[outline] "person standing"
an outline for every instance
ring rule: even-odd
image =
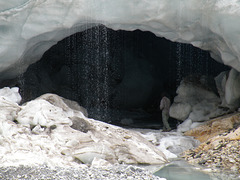
[[[162,117],[163,127],[163,131],[170,131],[171,129],[171,128],[168,122],[169,116],[169,112],[171,101],[165,96],[164,95],[160,102],[160,109],[162,112]]]

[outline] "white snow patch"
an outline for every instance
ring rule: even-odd
[[[38,98],[29,102],[22,106],[20,106],[14,102],[9,101],[4,97],[0,95],[0,160],[1,166],[10,166],[27,165],[29,166],[46,164],[53,167],[57,166],[64,167],[70,167],[79,166],[79,162],[90,164],[94,161],[93,165],[97,166],[101,163],[107,161],[112,164],[118,163],[135,164],[161,164],[167,162],[166,158],[163,153],[138,134],[125,129],[85,117],[81,111],[70,108],[70,104],[76,102],[66,101],[65,99],[53,94],[46,94]],[[73,130],[71,125],[75,125]],[[102,159],[98,161],[97,158]]]
[[[197,140],[196,140],[192,137],[182,135],[182,133],[172,131],[170,132],[162,132],[162,130],[141,129],[133,129],[133,131],[137,131],[138,132],[145,138],[150,142],[154,144],[158,149],[162,151],[169,160],[175,158],[179,157],[180,154],[185,151],[189,149],[191,149],[196,147],[201,143]]]
[[[0,90],[0,96],[9,101],[15,103],[19,104],[20,103],[22,98],[21,97],[19,93],[18,94],[19,88],[17,87],[8,88],[10,87],[5,87],[1,89]]]

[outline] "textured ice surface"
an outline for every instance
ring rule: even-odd
[[[20,94],[18,93],[19,89],[18,87],[13,87],[11,88],[7,87],[3,87],[5,88],[0,89],[0,96],[9,101],[13,103],[15,103],[19,104],[21,102],[21,98],[22,99]]]
[[[164,37],[173,41],[189,43],[202,49],[211,51],[211,55],[217,60],[233,67],[239,71],[240,67],[239,59],[240,55],[239,33],[240,29],[239,19],[240,13],[240,2],[235,0],[213,0],[209,1],[189,0],[153,0],[149,1],[141,0],[97,0],[73,0],[69,1],[63,0],[11,0],[0,2],[0,65],[1,79],[12,77],[20,73],[26,69],[28,65],[40,59],[44,52],[63,38],[78,31],[82,31],[96,24],[100,23],[114,29],[134,30],[139,29],[145,31],[151,31],[160,37]]]
[[[177,119],[182,120],[190,119],[194,122],[206,121],[210,119],[215,117],[220,116],[228,112],[226,108],[226,110],[220,107],[221,100],[216,93],[214,89],[215,82],[211,78],[204,76],[190,76],[185,78],[181,81],[180,86],[176,90],[177,96],[175,96],[174,101],[170,108],[170,116]],[[238,93],[234,93],[230,91],[230,95],[232,101],[239,98]],[[236,85],[237,78],[234,78],[231,83],[231,87],[237,86]]]
[[[52,94],[46,94],[21,106],[14,102],[12,102],[3,96],[0,96],[0,166],[35,165],[39,165],[46,164],[50,166],[78,166],[79,162],[90,165],[94,162],[102,165],[106,162],[113,164],[117,163],[136,164],[161,164],[167,162],[165,155],[140,135],[134,132],[115,126],[85,117],[81,111],[70,108],[72,104],[59,96]],[[96,159],[102,160],[103,162],[100,161]]]
[[[196,140],[192,137],[187,136],[183,136],[182,133],[178,132],[170,131],[172,132],[163,132],[159,130],[141,129],[134,129],[134,131],[136,131],[140,132],[142,136],[143,136],[149,141],[153,143],[160,151],[164,153],[167,159],[177,158],[181,153],[189,149],[195,148],[201,143],[197,140]]]

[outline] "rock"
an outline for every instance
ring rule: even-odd
[[[237,141],[235,140],[240,140],[240,128],[239,128],[234,131],[229,133],[226,137],[230,140]]]
[[[189,150],[184,153],[184,156],[187,161],[193,164],[198,164],[203,165],[210,168],[214,168],[216,170],[214,171],[226,170],[231,171],[235,173],[240,174],[240,170],[239,151],[240,146],[239,137],[240,127],[234,130],[232,130],[226,137],[226,134],[218,135],[213,137],[207,141],[203,143],[197,148],[193,150]]]
[[[240,113],[236,113],[236,114],[227,115],[219,118],[214,119],[210,121],[204,123],[204,124],[199,126],[184,133],[187,136],[192,136],[199,140],[200,142],[204,142],[213,137],[222,133],[228,132],[230,130],[240,123]]]
[[[225,170],[235,173],[239,176],[240,172],[239,150],[240,146],[240,113],[236,113],[220,118],[218,118],[208,122],[201,126],[189,131],[184,134],[188,135],[192,135],[196,137],[204,143],[199,145],[196,149],[186,151],[183,155],[188,162],[195,164],[199,164],[207,167],[212,168],[216,171]]]
[[[77,180],[75,179],[82,180],[116,180],[125,179],[123,180],[131,179],[136,180],[140,179],[147,180],[166,180],[165,178],[161,178],[156,176],[151,172],[145,169],[141,168],[137,166],[127,165],[119,165],[99,167],[89,167],[86,165],[80,165],[77,167],[51,167],[44,165],[34,166],[2,167],[0,167],[0,178],[3,179],[8,180],[12,179],[17,180],[17,179],[26,180],[46,179],[51,180],[49,179],[64,180],[62,179],[71,180]],[[119,177],[122,176],[122,178]]]
[[[90,129],[91,131],[91,125],[87,122],[89,121],[87,121],[82,118],[80,118],[75,116],[70,118],[72,121],[71,129],[72,128],[76,130],[78,130],[82,132],[87,133]]]

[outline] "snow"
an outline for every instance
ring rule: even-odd
[[[170,108],[169,113],[171,117],[184,121],[187,119],[191,119],[191,121],[196,122],[206,121],[210,119],[227,113],[227,110],[223,109],[220,105],[222,103],[220,98],[215,91],[215,82],[212,78],[205,76],[190,76],[183,79],[180,84],[176,91],[177,95],[174,97],[174,101]],[[232,93],[233,97],[231,98],[234,100],[239,97]],[[232,87],[237,83],[233,82]]]
[[[76,160],[77,159],[83,163],[93,166],[108,166],[112,164],[124,163],[129,164],[162,164],[167,163],[170,159],[178,157],[185,150],[199,146],[199,141],[195,140],[191,137],[183,136],[181,132],[162,132],[162,130],[138,129],[131,129],[129,130],[91,119],[87,118],[80,110],[70,108],[76,106],[75,102],[65,99],[53,94],[45,94],[34,100],[28,102],[21,106],[13,101],[5,100],[8,98],[0,95],[0,160],[1,166],[36,165],[46,164],[52,167],[60,166],[61,167],[80,167]],[[0,92],[4,90],[15,93],[17,89],[3,88]]]
[[[170,132],[162,132],[162,130],[141,129],[133,129],[133,131],[137,131],[138,132],[145,138],[150,142],[154,144],[161,152],[163,152],[168,160],[174,159],[180,157],[181,153],[189,149],[192,149],[197,147],[200,143],[199,141],[194,139],[193,137],[185,136],[180,132],[173,131],[173,130]]]
[[[225,87],[225,99],[227,104],[231,109],[235,109],[239,107],[240,101],[240,91],[239,93],[240,85],[240,73],[237,71],[233,69],[229,72],[229,74],[228,79],[227,79]]]
[[[182,133],[183,133],[190,130],[195,128],[203,124],[205,122],[194,122],[189,118],[187,119],[182,123],[177,126],[177,132]]]
[[[21,110],[18,114],[18,119],[17,119],[19,123],[24,124],[37,125],[49,127],[58,123],[72,125],[72,121],[67,117],[71,117],[71,115],[75,113],[71,112],[65,111],[62,108],[54,106],[45,100],[41,99],[36,99],[38,100],[28,102],[27,104],[22,106]],[[58,117],[57,119],[55,118]]]
[[[0,89],[0,96],[9,101],[15,103],[19,104],[21,102],[21,98],[22,99],[20,94],[18,93],[19,89],[18,87],[13,87],[11,88],[7,87],[3,87],[5,88]]]
[[[40,59],[44,52],[63,38],[78,31],[82,31],[97,24],[103,24],[110,28],[115,29],[132,30],[139,29],[143,31],[150,31],[160,37],[164,37],[172,41],[176,41],[186,43],[190,43],[202,49],[210,51],[213,58],[240,71],[240,50],[239,37],[240,26],[238,22],[240,15],[240,2],[235,0],[228,1],[222,0],[203,1],[193,0],[154,0],[150,1],[140,0],[134,0],[130,1],[126,0],[74,0],[70,1],[62,0],[22,0],[16,1],[11,0],[0,2],[0,65],[1,79],[12,78],[26,70],[29,64],[33,63]]]
[[[76,103],[53,94],[45,94],[34,100],[28,102],[21,106],[14,102],[8,101],[4,96],[0,96],[0,160],[1,166],[36,165],[41,165],[46,164],[52,167],[60,166],[61,167],[79,167],[80,163],[91,165],[93,161],[100,159],[98,163],[106,164],[106,161],[111,164],[118,164],[122,163],[131,164],[163,164],[167,162],[165,155],[152,144],[137,133],[115,126],[109,124],[85,117],[83,113],[76,107]],[[70,108],[75,106],[75,109]]]

